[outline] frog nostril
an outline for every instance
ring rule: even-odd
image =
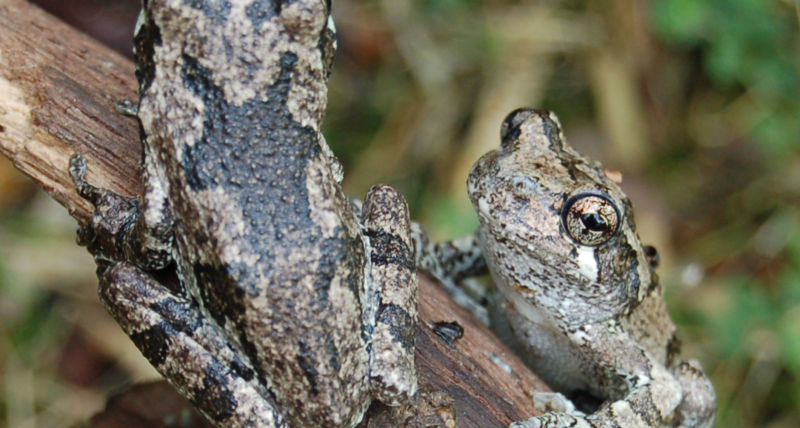
[[[527,118],[534,114],[535,110],[524,108],[520,108],[509,113],[506,118],[505,118],[501,127],[501,141],[504,142],[514,139],[519,135],[519,125]]]
[[[505,146],[505,145],[518,139],[521,132],[520,128],[521,127],[517,126],[503,133],[503,136],[501,141],[501,145]]]
[[[530,109],[524,108],[512,111],[505,119],[501,127],[501,145],[504,147],[520,139],[522,125],[529,122],[531,141],[537,143],[542,142],[546,142],[554,149],[559,150],[563,150],[563,139],[560,126],[558,119],[553,113],[546,110]],[[539,138],[540,135],[544,137],[544,140]],[[523,137],[526,141],[529,137]]]

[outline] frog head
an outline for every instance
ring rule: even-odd
[[[580,155],[565,142],[558,120],[554,114],[543,110],[522,109],[511,112],[501,127],[501,147],[485,155],[474,165],[468,180],[468,191],[481,223],[481,234],[490,253],[492,273],[521,293],[529,292],[540,295],[535,300],[552,300],[555,305],[567,297],[590,308],[606,304],[605,314],[629,310],[645,297],[655,280],[651,259],[637,236],[630,202],[616,182],[618,174],[604,170],[600,165]]]

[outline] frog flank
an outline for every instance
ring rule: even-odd
[[[326,83],[335,49],[335,30],[330,15],[330,2],[319,0],[276,1],[262,0],[152,0],[145,2],[135,37],[140,98],[138,112],[142,139],[144,194],[125,198],[92,186],[84,180],[86,166],[82,156],[73,156],[70,169],[80,194],[96,206],[92,221],[79,232],[79,239],[95,255],[101,279],[99,293],[106,307],[154,367],[218,427],[352,427],[360,421],[373,398],[395,406],[415,394],[414,349],[417,279],[411,247],[409,214],[404,199],[390,186],[374,186],[364,200],[363,215],[355,213],[341,188],[342,169],[319,131],[326,109]],[[158,282],[149,272],[175,265],[180,284],[177,290]]]

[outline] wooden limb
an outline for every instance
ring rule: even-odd
[[[11,159],[17,168],[31,177],[83,224],[89,217],[92,207],[75,193],[67,171],[68,157],[76,152],[84,153],[89,166],[88,180],[95,185],[123,194],[137,194],[141,188],[139,162],[141,156],[136,121],[117,113],[113,105],[120,99],[137,97],[133,65],[126,59],[26,2],[19,0],[0,0],[0,151]],[[372,407],[361,426],[411,426],[506,427],[510,422],[534,415],[532,393],[547,388],[492,333],[450,299],[438,285],[422,276],[416,361],[420,374],[420,393],[410,407],[391,409],[378,405]],[[463,328],[463,337],[450,341],[436,334],[436,324],[453,321]]]
[[[19,0],[0,0],[0,151],[11,159],[18,169],[31,177],[81,222],[87,220],[92,206],[77,196],[67,172],[67,160],[75,152],[84,152],[91,167],[87,178],[94,184],[124,194],[138,193],[140,189],[138,166],[141,154],[135,120],[115,113],[114,104],[117,100],[137,97],[137,87],[131,62],[97,42],[26,2]]]

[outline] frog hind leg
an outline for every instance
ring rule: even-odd
[[[716,396],[713,386],[696,360],[682,360],[673,366],[672,370],[673,374],[680,384],[683,390],[683,398],[677,410],[680,423],[677,428],[710,428],[714,426],[716,407]]]
[[[144,271],[130,263],[120,262],[111,266],[101,279],[98,293],[107,309],[151,364],[203,413],[219,427],[255,426],[269,428],[288,427],[283,418],[277,413],[266,389],[260,384],[253,368],[238,350],[229,345],[215,325],[202,316],[198,307],[191,300],[175,294]]]
[[[605,381],[597,389],[596,395],[607,394],[622,394],[611,401],[607,401],[594,413],[585,417],[574,413],[553,412],[511,424],[509,428],[603,428],[610,427],[633,428],[676,428],[677,409],[684,397],[681,383],[672,372],[655,359],[625,332],[608,324],[584,325],[567,332],[569,340],[578,345],[585,361],[583,369],[587,375]],[[683,428],[701,428],[687,425]]]
[[[421,249],[416,254],[419,267],[429,272],[438,278],[447,280],[456,283],[464,279],[487,274],[489,271],[480,246],[477,235],[473,234],[452,240],[434,243],[429,243],[425,234],[419,225],[415,225],[413,236],[416,242],[420,242],[414,246]]]
[[[487,297],[486,292],[480,284],[467,282],[469,278],[487,274],[489,271],[476,235],[474,234],[448,241],[431,243],[423,227],[418,223],[412,221],[411,230],[411,235],[415,253],[415,258],[418,268],[435,277],[446,289],[458,305],[466,309],[487,326],[489,322],[489,315],[486,308],[482,303]]]
[[[367,331],[371,330],[370,361],[370,385],[375,397],[387,405],[400,405],[417,392],[417,382],[414,360],[417,314],[418,282],[410,235],[410,223],[408,209],[404,198],[393,187],[378,185],[370,189],[363,203],[362,221],[366,238],[369,243],[369,269],[366,282],[368,300],[366,314]]]
[[[651,365],[647,382],[638,380],[631,383],[643,385],[632,390],[624,399],[603,406],[595,414],[585,417],[577,413],[553,412],[509,425],[513,428],[596,428],[614,426],[637,428],[666,427],[685,428],[713,428],[716,400],[713,387],[696,361],[681,361],[669,371],[657,364]],[[668,409],[673,409],[669,415],[663,413]],[[680,399],[679,404],[675,400],[678,394]]]

